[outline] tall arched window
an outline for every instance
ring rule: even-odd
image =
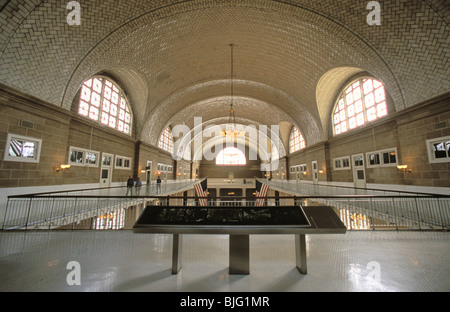
[[[172,153],[173,151],[173,138],[172,133],[170,128],[166,128],[161,135],[158,143],[158,147],[168,152]]]
[[[239,149],[235,147],[227,147],[222,150],[216,157],[216,165],[246,165],[246,158],[244,153]]]
[[[388,115],[385,89],[383,84],[377,80],[370,78],[365,78],[355,81],[346,88],[341,94],[333,111],[333,127],[334,135],[338,135],[362,126],[377,119]]]
[[[290,153],[293,153],[300,150],[305,148],[306,147],[306,143],[304,138],[301,132],[295,127],[294,127],[291,132],[289,142],[289,149]]]
[[[78,112],[81,115],[125,134],[131,135],[132,127],[132,114],[131,109],[125,95],[115,83],[104,77],[93,77],[83,83],[81,90]]]

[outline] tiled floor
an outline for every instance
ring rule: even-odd
[[[148,234],[138,235],[128,231],[95,232],[91,231],[75,231],[71,232],[58,232],[0,233],[0,291],[59,292],[134,291],[173,292],[177,291],[232,292],[262,291],[268,292],[331,291],[381,291],[385,292],[406,291],[450,291],[450,232],[349,232],[344,235],[307,235],[308,265],[308,275],[301,275],[295,267],[294,236],[271,235],[251,236],[250,242],[251,254],[250,275],[228,275],[228,235],[185,235],[183,249],[183,268],[178,275],[171,275],[171,251],[172,239],[171,235]],[[70,261],[77,261],[80,265],[80,286],[69,286],[66,278],[76,271],[66,268]]]

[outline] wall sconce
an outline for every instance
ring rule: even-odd
[[[141,170],[140,173],[146,173],[146,170]]]
[[[398,165],[397,167],[398,169],[403,171],[405,173],[407,172],[410,173],[413,171],[410,169],[408,169],[408,165]]]
[[[320,174],[324,174],[325,172],[325,170],[319,170],[319,171]]]
[[[304,173],[302,174],[306,176],[307,174],[307,172],[302,172]]]
[[[59,165],[61,166],[56,168],[56,172],[58,173],[65,170],[70,168],[72,166],[70,165]]]

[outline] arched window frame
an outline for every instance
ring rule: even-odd
[[[170,127],[167,127],[162,133],[160,136],[158,143],[158,147],[161,149],[170,153],[173,153],[173,138],[172,131]]]
[[[78,105],[78,114],[102,125],[115,130],[123,134],[132,136],[133,114],[130,105],[125,93],[113,79],[103,76],[94,76],[83,82],[80,92],[80,99]]]
[[[335,136],[346,133],[364,126],[367,124],[384,117],[388,116],[388,105],[386,89],[383,83],[374,77],[366,76],[354,80],[343,88],[338,97],[331,116],[332,122],[333,135]]]
[[[216,165],[223,166],[244,166],[247,164],[247,160],[245,156],[245,153],[240,150],[239,148],[235,147],[226,147],[219,152],[216,157]],[[235,157],[228,157],[231,155],[235,155]],[[232,153],[236,153],[237,154],[232,154]]]
[[[289,153],[291,154],[296,152],[306,147],[306,142],[304,137],[302,133],[298,128],[294,127],[293,127],[290,133],[289,140]]]

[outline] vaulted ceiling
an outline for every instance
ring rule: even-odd
[[[371,26],[367,24],[368,1],[264,0],[240,0],[144,1],[126,0],[81,1],[81,26],[69,26],[66,21],[68,1],[58,0],[3,1],[0,14],[0,83],[69,110],[83,81],[98,73],[110,75],[123,87],[131,103],[135,120],[134,138],[155,145],[164,127],[182,124],[194,127],[194,117],[201,117],[205,123],[226,123],[229,115],[230,87],[230,44],[234,44],[234,91],[236,118],[244,125],[280,125],[285,144],[291,125],[297,126],[303,133],[308,145],[327,140],[329,133],[330,113],[339,90],[348,79],[363,72],[383,81],[392,100],[392,106],[396,112],[450,91],[450,3],[445,0],[412,1],[396,0],[381,0],[381,26]]]

